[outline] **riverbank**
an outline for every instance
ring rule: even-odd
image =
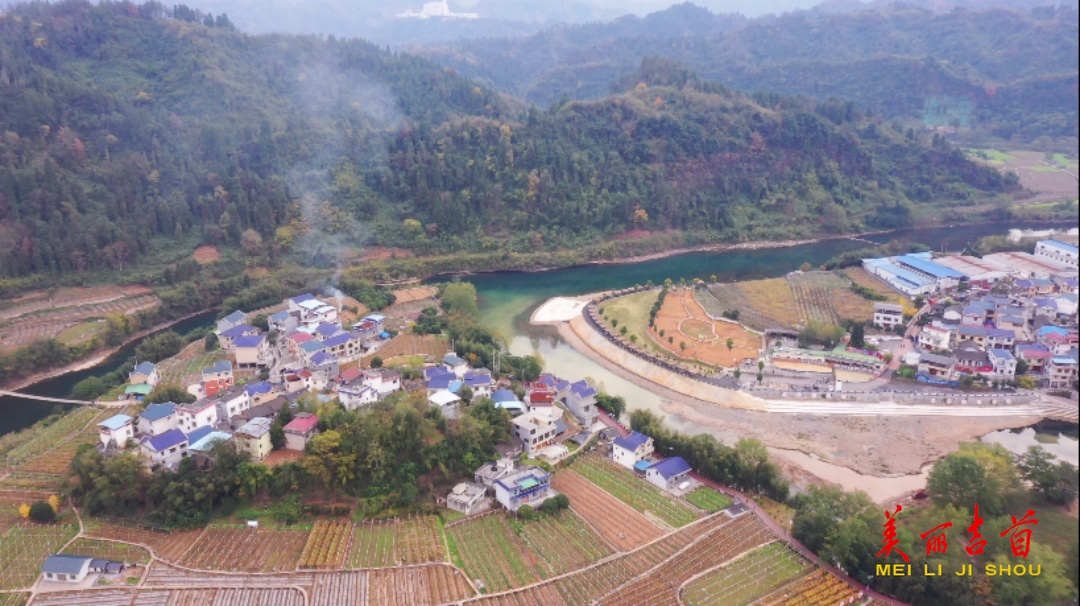
[[[213,311],[212,309],[204,309],[154,326],[134,333],[117,346],[101,349],[82,359],[64,366],[17,380],[5,383],[0,383],[0,388],[10,391],[19,391],[46,380],[58,378],[71,373],[88,370],[103,363],[118,352],[138,341],[157,332],[165,330],[175,325],[207,313]]]

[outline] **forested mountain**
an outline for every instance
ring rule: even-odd
[[[68,2],[22,6],[0,19],[0,276],[123,269],[159,250],[190,250],[200,243],[240,246],[277,264],[286,252],[365,243],[432,252],[541,250],[590,244],[632,230],[699,230],[725,239],[774,238],[908,224],[922,203],[990,198],[1017,186],[990,169],[979,168],[939,140],[894,131],[879,120],[864,117],[849,103],[815,103],[768,94],[750,98],[704,82],[672,62],[651,59],[622,81],[618,93],[597,101],[528,109],[422,59],[388,52],[364,42],[306,37],[241,35],[226,18],[155,4]]]
[[[960,9],[943,13],[902,5],[838,14],[823,9],[748,20],[727,15],[717,15],[688,3],[643,18],[627,17],[611,23],[559,27],[524,38],[474,40],[414,50],[494,88],[544,105],[563,96],[589,100],[609,93],[611,85],[648,55],[670,57],[696,70],[704,80],[716,81],[734,89],[852,100],[864,109],[893,118],[910,118],[930,125],[972,127],[977,133],[1028,142],[1040,136],[1077,138],[1078,13],[1075,7],[1037,8],[1027,12],[999,9],[972,11]]]

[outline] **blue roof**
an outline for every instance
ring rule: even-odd
[[[290,299],[293,303],[297,304],[316,298],[312,294],[308,293],[304,293],[306,294],[299,295]]]
[[[525,406],[522,402],[518,401],[505,401],[501,402],[496,402],[494,407],[509,410],[518,410],[525,411]]]
[[[249,332],[257,330],[255,327],[245,324],[240,324],[221,332],[220,336],[228,338],[235,338],[240,337]]]
[[[334,362],[337,360],[336,357],[328,353],[321,351],[312,356],[311,363],[317,366],[328,363]]]
[[[440,375],[429,379],[426,387],[430,390],[434,390],[449,389],[451,383],[456,381],[455,380],[452,375],[448,376],[444,375]]]
[[[83,567],[89,564],[93,559],[87,556],[60,554],[48,556],[41,569],[42,573],[62,574],[77,575],[82,571]]]
[[[682,457],[676,456],[664,460],[649,467],[649,471],[654,470],[658,473],[666,480],[683,473],[689,472],[692,468]]]
[[[569,381],[562,380],[564,381],[560,381],[555,384],[555,388],[560,391],[567,388],[571,385]]]
[[[622,437],[616,438],[613,442],[613,444],[630,451],[634,451],[649,440],[649,436],[633,430],[627,437]]]
[[[487,385],[493,382],[491,375],[485,372],[468,371],[470,372],[465,373],[464,378],[465,383],[470,386]]]
[[[149,376],[157,368],[154,364],[150,362],[142,362],[135,366],[132,374],[141,374]]]
[[[290,316],[289,312],[284,310],[271,314],[268,318],[269,320],[273,320],[278,322],[288,320]]]
[[[466,363],[463,359],[454,354],[447,354],[443,359],[444,364],[452,366],[457,366]]]
[[[151,404],[138,416],[150,421],[154,421],[162,419],[174,413],[176,405],[171,402],[167,403],[161,403]]]
[[[132,421],[132,417],[125,414],[117,414],[99,423],[98,426],[111,430],[116,430],[123,427]]]
[[[908,283],[913,286],[918,287],[929,285],[935,282],[890,262],[886,259],[865,259],[864,263],[878,268],[890,274],[895,278]]]
[[[341,332],[341,328],[333,324],[322,322],[317,326],[316,331],[317,333],[327,337],[331,337]]]
[[[232,365],[230,360],[219,360],[209,367],[203,369],[202,374],[211,374],[225,372],[232,372]]]
[[[990,349],[988,353],[989,353],[991,357],[997,358],[1005,360],[1013,360],[1015,359],[1011,352],[1007,350],[994,348],[996,349]]]
[[[155,451],[160,452],[181,444],[187,441],[187,436],[180,429],[172,429],[156,436],[150,436],[142,438],[141,443],[147,444]]]
[[[1076,365],[1077,361],[1072,358],[1068,356],[1053,356],[1051,360],[1053,364],[1063,366],[1067,366]]]
[[[579,397],[584,398],[597,395],[596,392],[586,381],[582,380],[571,385],[571,392]]]
[[[461,390],[464,385],[464,382],[459,380],[451,380],[447,388],[451,393],[458,394]]]
[[[299,344],[301,345],[298,347],[306,353],[312,353],[320,351],[326,347],[326,343],[313,340]]]
[[[1077,246],[1072,245],[1052,239],[1040,241],[1041,245],[1042,244],[1076,254],[1080,251]]]
[[[257,347],[262,344],[265,338],[263,335],[252,335],[248,336],[244,336],[234,339],[233,343],[234,347],[238,348]]]
[[[266,381],[258,381],[260,382],[251,383],[244,386],[244,392],[249,395],[254,395],[267,394],[273,390],[273,385]]]
[[[503,388],[495,391],[492,395],[492,399],[496,402],[510,402],[519,401],[517,396],[510,390]]]
[[[379,333],[379,337],[383,339],[387,339],[391,336],[389,332],[383,332]]]
[[[958,334],[966,336],[983,336],[1007,338],[1015,338],[1015,331],[1011,329],[1005,329],[989,328],[978,326],[973,326],[961,325],[958,329]]]
[[[213,431],[212,427],[208,425],[204,425],[193,430],[186,435],[190,444],[196,442]]]
[[[554,422],[555,427],[556,435],[560,435],[567,431],[569,427],[565,422],[560,419]]]
[[[1047,325],[1042,327],[1038,330],[1038,336],[1042,336],[1047,334],[1054,333],[1064,335],[1068,335],[1068,330],[1064,328],[1056,326],[1051,325]]]
[[[204,452],[209,451],[216,443],[230,440],[233,436],[228,433],[217,431],[211,431],[196,441],[189,443],[189,449]]]
[[[347,332],[327,339],[323,343],[325,347],[333,347],[345,344],[358,338]]]
[[[235,325],[245,322],[246,318],[246,314],[239,310],[237,310],[229,314],[221,319]]]
[[[913,268],[918,271],[929,274],[937,278],[949,278],[960,279],[964,277],[962,273],[929,260],[926,260],[917,256],[908,254],[897,258],[899,262]]]
[[[643,459],[638,461],[634,464],[634,468],[639,471],[643,471],[650,467],[652,464],[650,461]]]
[[[425,377],[429,380],[441,377],[449,377],[454,376],[454,373],[445,367],[441,366],[436,366],[434,367],[425,368],[424,373]]]
[[[539,378],[538,382],[546,385],[550,387],[554,387],[557,383],[554,377],[547,375],[543,375]]]

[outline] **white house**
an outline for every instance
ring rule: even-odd
[[[946,351],[951,349],[953,337],[953,330],[934,323],[922,327],[918,336],[919,344],[925,348],[936,350],[942,350]]]
[[[176,421],[177,428],[185,432],[189,432],[199,427],[216,425],[219,420],[218,412],[218,408],[215,400],[206,399],[189,404],[175,407]]]
[[[245,335],[234,339],[233,342],[237,367],[243,369],[250,369],[268,365],[270,361],[269,358],[269,341],[262,335]]]
[[[214,332],[220,333],[224,332],[236,326],[245,324],[247,319],[247,313],[237,310],[218,320],[216,324],[216,331]]]
[[[646,480],[658,487],[665,490],[672,490],[678,487],[681,482],[685,481],[691,470],[690,465],[681,457],[676,456],[666,459],[647,468],[645,473]]]
[[[169,403],[149,404],[146,409],[138,415],[136,422],[136,430],[139,434],[152,435],[157,435],[178,427],[178,421],[175,412],[176,404],[169,402]]]
[[[134,370],[129,376],[129,381],[131,385],[147,384],[153,387],[158,384],[160,377],[159,373],[155,365],[149,362],[142,362],[135,366]]]
[[[1005,349],[996,348],[988,350],[990,360],[995,376],[1001,379],[1008,380],[1014,380],[1016,372],[1016,360],[1012,353]]]
[[[620,437],[613,440],[612,449],[612,460],[629,469],[633,469],[638,462],[648,458],[655,451],[652,438],[634,430],[626,437]]]
[[[889,329],[899,325],[903,324],[903,307],[900,305],[877,302],[874,306],[873,324],[882,328]]]
[[[41,569],[44,580],[49,581],[77,584],[82,582],[90,572],[91,557],[86,556],[57,554],[47,557]]]
[[[494,481],[496,500],[509,511],[516,512],[521,506],[526,504],[536,507],[546,499],[555,495],[555,491],[551,489],[550,484],[551,475],[537,467],[528,466],[502,477]]]
[[[463,378],[468,370],[468,365],[466,361],[455,354],[452,352],[443,357],[443,365],[459,379]]]
[[[1078,247],[1055,240],[1051,240],[1037,241],[1034,252],[1034,256],[1050,259],[1074,268],[1078,268],[1078,258],[1080,258],[1080,252],[1078,252]]]
[[[128,415],[122,414],[117,414],[105,420],[98,424],[99,430],[99,436],[103,445],[108,447],[111,443],[119,448],[124,448],[128,441],[134,437],[134,419]]]
[[[479,513],[487,509],[486,488],[482,485],[475,484],[466,482],[462,482],[455,486],[447,496],[446,501],[447,508],[468,515]]]
[[[337,388],[337,395],[343,406],[347,410],[355,410],[378,402],[379,398],[379,392],[373,388],[361,385],[353,386],[341,386]]]
[[[141,450],[152,465],[156,464],[171,468],[178,464],[182,458],[187,456],[188,439],[185,433],[178,429],[172,429],[160,435],[143,437],[140,442]]]
[[[304,450],[308,441],[318,433],[317,425],[319,420],[317,416],[308,412],[303,412],[298,414],[295,418],[283,427],[286,442],[284,447],[287,449],[300,451]]]
[[[440,409],[444,417],[452,420],[458,418],[458,411],[461,400],[461,398],[447,390],[440,390],[430,395],[428,401],[432,406]]]
[[[595,422],[598,416],[595,399],[596,391],[585,381],[583,380],[570,385],[569,391],[565,402],[569,410],[581,423],[585,427],[591,427]]]
[[[555,423],[548,417],[533,412],[529,412],[513,418],[511,422],[511,433],[519,438],[523,444],[525,452],[530,455],[539,449],[552,443],[558,434]]]
[[[226,391],[218,393],[215,403],[217,410],[217,417],[221,420],[226,420],[241,414],[252,406],[252,400],[247,390],[242,387],[234,387]]]

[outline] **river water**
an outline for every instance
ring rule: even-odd
[[[793,247],[747,251],[688,253],[640,263],[591,265],[541,272],[505,272],[473,275],[468,278],[478,289],[482,322],[507,340],[511,353],[518,355],[537,353],[544,359],[546,370],[569,379],[590,378],[607,392],[624,397],[631,408],[645,408],[659,412],[659,398],[604,369],[564,343],[550,327],[533,327],[528,324],[531,311],[552,296],[581,294],[600,290],[624,288],[649,281],[660,283],[666,279],[718,277],[722,282],[781,276],[807,262],[816,267],[839,253],[866,247],[868,243],[847,239],[838,239]],[[882,243],[894,240],[923,243],[935,249],[957,250],[985,235],[1004,235],[1011,229],[1040,229],[1071,226],[1051,223],[1013,223],[1009,224],[966,226],[903,231],[867,237],[863,239]],[[73,385],[84,378],[111,372],[131,356],[137,343],[133,343],[95,368],[44,381],[25,390],[29,394],[68,397]],[[25,399],[0,397],[0,434],[26,427],[48,415],[54,405]],[[210,324],[215,316],[209,313],[177,324],[173,329],[182,333]]]
[[[69,398],[72,387],[80,381],[92,376],[101,376],[117,369],[129,358],[134,355],[134,351],[141,339],[126,346],[95,367],[71,373],[43,381],[20,391],[24,393],[42,396],[61,398]],[[25,428],[49,415],[56,406],[70,408],[70,406],[16,397],[0,397],[0,435]],[[216,311],[210,311],[176,323],[170,329],[181,334],[212,325],[216,317]]]

